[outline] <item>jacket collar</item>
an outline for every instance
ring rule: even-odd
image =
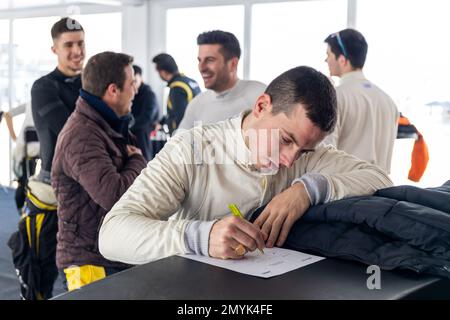
[[[181,73],[177,72],[179,73],[175,73],[169,81],[167,81],[167,86],[171,86],[169,85],[174,82],[176,80],[181,76]]]
[[[131,119],[131,115],[127,115],[119,118],[106,103],[103,102],[100,98],[90,94],[82,89],[80,89],[80,96],[77,102],[77,109],[86,116],[93,120],[103,127],[103,129],[109,133],[110,135],[118,137],[119,136],[125,138],[128,142],[129,138],[129,133],[128,126]]]
[[[216,99],[223,99],[230,95],[230,93],[231,93],[237,90],[241,87],[242,83],[243,82],[239,79],[237,79],[237,80],[233,87],[219,93],[215,92],[216,91],[210,90],[213,92],[215,100]]]
[[[53,72],[53,75],[59,80],[63,82],[67,82],[72,83],[81,80],[81,74],[71,77],[68,76],[63,73],[56,67]]]
[[[360,80],[366,80],[362,70],[358,70],[350,72],[349,72],[343,75],[340,80],[340,84]]]
[[[242,124],[243,120],[252,110],[246,110],[234,118],[231,119],[232,130],[227,131],[226,134],[231,134],[232,136],[227,138],[233,139],[229,141],[235,141],[236,149],[235,148],[236,156],[236,161],[251,171],[257,171],[256,167],[252,161],[251,153],[245,142],[243,135],[242,128]]]

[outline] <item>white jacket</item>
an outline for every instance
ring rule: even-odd
[[[332,134],[325,138],[324,142],[334,145],[337,149],[342,150],[359,158],[379,166],[389,173],[390,169],[394,143],[397,133],[398,121],[399,113],[395,104],[391,98],[379,88],[365,78],[362,71],[353,71],[342,76],[340,85],[336,89],[338,108],[338,120],[335,129]]]
[[[331,146],[318,145],[316,151],[302,155],[291,168],[281,168],[275,176],[264,176],[250,165],[250,152],[246,146],[241,133],[242,113],[239,117],[202,127],[197,127],[174,136],[141,173],[132,185],[106,216],[101,226],[99,237],[99,247],[101,254],[108,259],[133,264],[140,264],[175,254],[181,254],[189,252],[184,235],[187,223],[192,220],[210,221],[229,215],[228,204],[235,203],[247,218],[259,207],[266,204],[276,195],[291,185],[294,179],[308,172],[321,173],[328,182],[328,200],[335,200],[351,196],[374,194],[375,190],[392,185],[388,175],[378,167],[336,150]]]

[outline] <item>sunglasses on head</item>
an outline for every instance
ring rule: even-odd
[[[340,36],[339,32],[337,32],[331,35],[332,39],[334,36],[337,40],[339,46],[344,56],[344,57],[348,58],[348,55],[342,40]]]

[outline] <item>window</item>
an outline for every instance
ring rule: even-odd
[[[430,158],[427,170],[418,186],[438,186],[450,178],[449,166],[450,160],[448,149],[450,138],[450,94],[448,78],[450,71],[450,43],[446,41],[450,27],[448,16],[450,5],[449,1],[434,0],[396,1],[381,0],[377,1],[358,1],[357,25],[368,41],[369,48],[365,70],[366,76],[390,95],[395,101],[398,107],[423,134],[429,148]],[[407,179],[409,164],[413,142],[411,139],[402,139],[395,142],[391,174],[395,184],[413,183]],[[445,102],[449,102],[449,107],[443,107]],[[383,23],[379,23],[382,16]]]
[[[61,18],[59,17],[43,17],[39,18],[19,19],[14,21],[15,67],[14,77],[15,97],[15,105],[29,101],[32,84],[40,77],[52,71],[57,66],[57,57],[51,51],[52,42],[50,31],[53,24]],[[86,63],[90,56],[103,51],[109,50],[121,52],[121,13],[107,13],[105,14],[97,14],[73,16],[83,27],[85,31],[86,51]],[[30,37],[30,30],[33,30],[33,37]]]
[[[9,108],[9,51],[9,20],[0,20],[0,109],[6,112]],[[4,119],[0,124],[0,144],[2,152],[2,156],[0,158],[0,185],[9,185],[9,157],[10,154],[9,149],[9,133]]]
[[[291,68],[301,65],[308,65],[328,74],[328,68],[324,61],[326,57],[326,46],[323,41],[329,34],[345,28],[347,21],[347,0],[338,0],[336,1],[307,1],[261,4],[254,5],[252,10],[250,79],[262,81],[267,84],[281,73]]]
[[[196,80],[203,89],[203,82],[198,70],[197,64],[198,48],[196,41],[198,35],[203,32],[217,29],[230,32],[236,36],[240,43],[242,52],[238,70],[239,77],[243,78],[243,62],[244,14],[244,6],[240,5],[236,6],[224,6],[172,9],[167,10],[167,33],[166,44],[167,52],[173,56],[181,72]]]
[[[85,31],[86,59],[85,58],[85,64],[91,56],[104,51],[108,51],[121,52],[122,48],[122,16],[120,12],[115,13],[91,14],[73,16],[83,27]]]
[[[10,107],[10,99],[12,108],[31,100],[31,88],[35,80],[52,71],[57,65],[57,57],[51,51],[52,41],[50,33],[52,25],[61,17],[44,17],[17,19],[13,21],[13,45],[14,65],[12,83],[12,96],[10,97],[9,84],[9,20],[0,20],[0,101],[1,109],[7,111]],[[122,44],[122,33],[121,12],[93,14],[74,16],[83,26],[85,30],[86,50],[86,61],[91,56],[97,53],[108,50],[120,52]],[[0,184],[9,185],[9,156],[0,158]],[[8,141],[9,137],[6,125],[0,125],[0,144],[3,150],[8,150],[9,155]],[[17,135],[20,130],[25,116],[22,115],[14,118],[14,126]],[[28,1],[23,1],[23,6]]]
[[[40,18],[36,18],[18,19],[14,21],[13,26],[14,33],[13,37],[14,41],[14,53],[15,57],[14,74],[14,88],[13,107],[31,100],[31,88],[35,80],[48,73],[56,67],[57,63],[57,58],[51,51],[52,41],[50,33],[51,27],[59,18],[57,17],[44,17]],[[33,36],[29,36],[32,31]],[[19,131],[20,125],[17,129]]]
[[[8,86],[9,68],[9,20],[0,20],[0,110],[8,110],[9,98]]]

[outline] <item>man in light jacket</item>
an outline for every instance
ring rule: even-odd
[[[393,185],[387,174],[378,167],[337,150],[333,147],[320,144],[321,140],[334,128],[336,120],[336,97],[334,88],[326,76],[309,67],[298,67],[287,71],[275,79],[255,102],[253,109],[242,113],[237,117],[214,124],[197,127],[179,134],[172,138],[105,217],[99,232],[99,247],[102,254],[109,259],[129,263],[140,264],[175,254],[191,253],[225,259],[242,259],[241,244],[249,251],[267,247],[282,246],[292,225],[312,205],[359,195],[371,195],[378,189]],[[258,207],[268,204],[265,210],[253,224],[230,214],[228,203],[235,203],[247,220]]]
[[[327,44],[327,63],[330,71],[330,75],[340,77],[340,85],[336,88],[338,108],[338,118],[336,126],[332,133],[323,142],[333,144],[336,148],[379,166],[389,174],[394,144],[397,134],[399,112],[394,102],[387,94],[374,84],[365,78],[363,72],[368,46],[364,36],[355,29],[345,29],[330,35],[324,40]]]

